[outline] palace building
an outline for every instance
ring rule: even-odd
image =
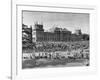
[[[56,27],[52,28],[48,31],[45,31],[43,28],[43,24],[39,24],[37,23],[33,25],[32,25],[30,29],[32,29],[32,42],[37,42],[50,41],[55,41],[53,42],[62,41],[71,41],[82,40],[82,35],[81,30],[76,30],[76,33],[72,34],[73,33],[65,28],[60,28]]]

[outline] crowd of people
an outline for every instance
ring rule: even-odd
[[[30,57],[30,58],[41,59],[39,58],[54,59],[71,58],[75,59],[80,58],[85,58],[89,59],[89,42],[83,41],[84,42],[80,41],[82,42],[40,42],[39,44],[39,42],[35,44],[32,50],[28,49],[30,50],[26,50],[22,52],[25,53],[32,53]]]

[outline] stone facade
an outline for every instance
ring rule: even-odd
[[[56,27],[52,29],[49,31],[45,32],[43,28],[43,25],[41,24],[36,24],[32,26],[31,25],[32,31],[32,40],[33,42],[37,42],[50,41],[55,41],[53,42],[57,41],[55,42],[60,41],[69,41],[82,40],[82,38],[81,33],[82,35],[81,30],[78,31],[77,29],[77,34],[71,34],[73,33],[65,28],[61,29],[63,28],[60,28]],[[79,32],[79,33],[78,34],[78,32]]]

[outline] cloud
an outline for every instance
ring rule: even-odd
[[[68,30],[68,28],[72,31],[79,28],[82,29],[83,34],[84,33],[89,33],[89,14],[85,13],[64,13],[50,12],[32,12],[24,11],[23,14],[23,23],[27,25],[31,25],[35,24],[33,23],[37,21],[39,22],[42,22],[44,26],[44,30],[45,28],[47,30],[55,25],[58,25],[58,27],[67,28]]]

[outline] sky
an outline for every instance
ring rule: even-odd
[[[53,27],[57,27],[69,29],[67,30],[74,32],[76,31],[74,30],[81,29],[82,33],[86,33],[89,34],[89,14],[87,13],[73,13],[67,12],[63,13],[59,12],[46,12],[32,11],[23,11],[23,24],[28,25],[29,28],[30,25],[34,25],[35,22],[42,23],[43,24],[43,28],[46,30],[48,30]]]

